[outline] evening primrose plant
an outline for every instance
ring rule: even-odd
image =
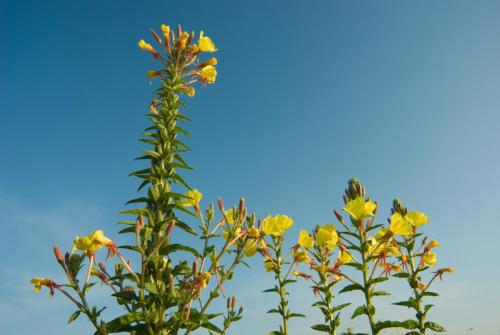
[[[123,214],[132,215],[136,219],[120,221],[124,228],[119,233],[131,235],[133,244],[118,245],[100,230],[75,238],[72,251],[63,254],[58,247],[54,248],[55,255],[67,278],[67,283],[58,283],[51,279],[36,277],[31,280],[36,292],[47,286],[52,295],[58,290],[77,307],[68,322],[73,321],[84,313],[95,329],[95,334],[127,333],[134,334],[188,334],[203,327],[211,333],[225,334],[231,325],[241,318],[242,311],[235,298],[226,296],[223,287],[248,252],[253,239],[255,215],[247,215],[244,198],[233,210],[229,219],[222,200],[218,200],[219,216],[212,203],[203,211],[201,207],[202,193],[187,184],[178,172],[184,169],[191,169],[182,156],[189,149],[182,138],[189,135],[181,124],[190,120],[184,113],[182,97],[194,97],[196,84],[203,86],[215,83],[217,58],[206,56],[218,50],[211,38],[200,31],[198,39],[194,33],[185,31],[179,26],[176,33],[166,25],[162,25],[160,34],[150,31],[158,49],[141,39],[137,46],[152,55],[158,69],[148,71],[147,77],[158,79],[159,85],[154,98],[149,105],[150,114],[146,115],[151,125],[143,132],[140,141],[149,146],[138,159],[145,162],[145,167],[130,174],[140,179],[139,191],[144,194],[126,203],[141,206],[125,210]],[[103,313],[105,307],[92,306],[88,301],[88,293],[98,281],[107,286],[112,297],[124,313],[110,320],[105,320]],[[220,297],[228,300],[225,313],[209,313],[212,303]],[[176,243],[176,235],[192,236],[191,244]],[[121,253],[125,251],[135,253],[136,265]],[[100,253],[102,249],[107,249],[106,257]],[[222,238],[227,231],[231,238]],[[190,223],[182,217],[192,218]],[[107,265],[104,260],[114,260]]]
[[[138,41],[138,47],[153,56],[157,68],[146,73],[148,78],[157,80],[159,86],[149,106],[147,117],[149,125],[141,134],[140,140],[146,147],[139,159],[145,166],[130,174],[139,179],[140,196],[127,202],[132,207],[121,212],[131,218],[118,222],[123,228],[118,232],[128,238],[128,243],[118,243],[107,236],[101,229],[74,238],[72,250],[63,253],[57,246],[53,249],[56,260],[66,276],[64,283],[40,276],[30,279],[36,293],[48,288],[50,295],[61,294],[74,305],[75,311],[69,316],[68,324],[82,315],[88,319],[96,335],[126,333],[135,335],[228,334],[233,324],[242,318],[243,310],[236,298],[227,294],[225,285],[249,258],[258,254],[262,259],[265,270],[272,275],[273,285],[264,292],[277,296],[277,305],[267,312],[278,316],[278,326],[270,335],[296,335],[290,325],[290,319],[306,317],[301,313],[291,310],[288,302],[294,298],[294,288],[301,284],[309,286],[316,300],[312,307],[322,318],[323,322],[309,325],[313,331],[339,335],[343,319],[365,316],[371,335],[375,335],[388,328],[403,328],[408,330],[407,335],[422,335],[429,331],[444,331],[443,327],[427,318],[433,305],[426,303],[427,299],[439,295],[430,288],[436,280],[453,271],[450,267],[434,270],[437,263],[436,249],[439,243],[422,235],[421,228],[429,223],[428,217],[422,212],[408,211],[401,201],[395,200],[387,223],[375,223],[379,205],[367,196],[364,186],[356,179],[351,179],[344,195],[344,217],[338,210],[333,211],[337,222],[318,225],[311,230],[301,229],[297,239],[289,237],[294,225],[293,219],[283,214],[259,218],[248,212],[244,197],[234,206],[226,207],[221,198],[203,207],[203,194],[184,180],[179,172],[191,168],[182,156],[190,149],[184,141],[189,134],[182,125],[191,119],[185,114],[185,100],[195,96],[195,86],[202,87],[215,83],[217,76],[217,59],[210,55],[217,51],[213,40],[202,31],[198,34],[185,31],[179,26],[174,32],[168,25],[162,25],[160,34],[150,31],[156,47],[143,40]],[[375,307],[377,297],[390,295],[388,284],[389,280],[407,280],[410,295],[393,304],[414,310],[414,318],[405,320],[378,320]],[[91,304],[89,293],[98,282],[108,290],[114,316],[109,316],[105,307]],[[337,303],[337,296],[361,292],[363,305],[351,307],[351,303]],[[216,304],[217,299],[226,302]]]

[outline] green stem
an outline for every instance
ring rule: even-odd
[[[275,244],[276,262],[277,264],[275,273],[278,281],[278,287],[280,299],[279,309],[282,316],[283,335],[288,335],[288,321],[287,314],[288,312],[287,307],[288,303],[286,299],[286,278],[282,278],[281,266],[282,268],[281,259],[281,241],[276,242],[275,239]]]
[[[370,280],[368,254],[366,248],[366,240],[365,231],[362,232],[358,230],[359,232],[359,239],[361,250],[362,263],[363,281],[363,289],[366,305],[366,309],[367,315],[369,322],[372,335],[377,335],[378,333],[374,316],[374,307],[372,301]]]
[[[416,317],[419,325],[418,328],[421,335],[425,335],[425,315],[422,310],[422,297],[418,290],[418,286],[412,288],[416,303],[417,310]],[[407,249],[411,272],[411,277],[414,283],[419,283],[418,273],[416,271],[413,252],[412,251],[407,244],[406,250]]]

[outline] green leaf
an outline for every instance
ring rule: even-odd
[[[426,313],[435,305],[430,304],[426,304],[428,305],[425,305],[424,309],[424,313]]]
[[[339,311],[348,306],[352,304],[350,303],[345,303],[337,306],[333,306],[335,307],[331,310],[334,312]]]
[[[394,303],[392,304],[395,305],[402,306],[415,309],[416,310],[418,310],[418,307],[416,301],[413,299],[411,298],[407,301],[402,301]]]
[[[295,318],[305,318],[306,316],[302,314],[296,313],[291,313],[286,316],[288,318],[286,319]]]
[[[198,251],[191,247],[180,244],[170,244],[162,247],[160,249],[159,253],[162,255],[168,255],[171,253],[179,251],[185,251],[190,253],[194,255],[195,256],[201,257],[201,256],[198,252]]]
[[[366,314],[365,306],[358,306],[353,313],[351,317],[351,319],[353,319],[361,315]]]
[[[106,326],[108,333],[114,333],[121,332],[127,330],[127,326],[131,323],[143,320],[143,316],[142,312],[133,312],[126,314],[116,318],[106,324]]]
[[[370,286],[377,283],[383,282],[388,280],[388,277],[377,277],[379,278],[375,278],[370,280],[366,283],[366,286]]]
[[[78,310],[73,313],[72,313],[67,322],[69,324],[78,318],[81,312],[82,311]]]
[[[154,283],[150,282],[149,282],[144,285],[146,286],[144,286],[147,291],[153,294],[157,294],[161,293],[159,292],[157,287]]]
[[[339,291],[339,293],[349,292],[350,291],[359,290],[363,291],[364,289],[364,287],[362,285],[358,284],[350,284]]]
[[[424,326],[426,329],[430,329],[437,332],[445,332],[446,330],[445,328],[438,324],[434,322],[432,322],[428,321],[430,322],[425,322]]]
[[[219,328],[213,324],[209,322],[207,322],[202,325],[202,327],[203,327],[216,333],[220,334],[224,334],[224,331],[223,331]]]
[[[326,325],[322,324],[318,324],[311,326],[311,329],[322,332],[330,333],[330,327]]]
[[[394,277],[401,278],[409,278],[410,276],[410,274],[405,272],[401,272],[393,274]]]
[[[377,322],[375,326],[377,330],[380,330],[388,328],[397,328],[414,329],[418,328],[418,322],[414,320],[407,320],[403,321],[381,321]]]
[[[269,314],[276,313],[274,314],[279,314],[282,313],[278,310],[273,308],[273,309],[268,310],[267,313]]]
[[[372,291],[372,296],[389,296],[390,294],[389,292],[383,291],[374,291],[373,293]]]
[[[438,293],[429,291],[426,291],[422,293],[419,295],[424,296],[431,296],[435,297],[439,295]]]
[[[149,211],[147,209],[143,208],[136,208],[134,209],[130,209],[121,211],[120,214],[126,214],[139,215],[148,216],[149,215]]]

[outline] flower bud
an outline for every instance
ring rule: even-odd
[[[59,263],[63,264],[65,259],[64,257],[60,250],[57,246],[54,246],[53,250],[56,258]]]
[[[245,199],[243,196],[240,200],[239,205],[239,210],[241,214],[245,209]]]
[[[101,271],[105,272],[106,270],[105,265],[101,262],[97,264],[99,265],[98,266]]]
[[[150,29],[151,34],[156,41],[160,44],[162,44],[162,40],[161,39],[156,32],[151,29],[151,31]]]
[[[334,210],[334,214],[339,222],[343,223],[343,218],[341,214],[335,209]]]
[[[166,234],[167,237],[170,237],[172,233],[175,226],[175,221],[171,221],[167,227]]]
[[[234,309],[236,304],[236,298],[234,295],[231,300],[231,305],[232,309]]]
[[[220,198],[218,198],[217,202],[218,200],[218,204],[219,208],[223,213],[224,211],[224,203],[222,199]]]

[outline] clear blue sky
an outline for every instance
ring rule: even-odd
[[[72,327],[64,324],[72,309],[60,295],[48,300],[45,292],[35,295],[27,281],[34,275],[62,278],[51,251],[53,243],[69,249],[73,237],[101,227],[116,239],[118,213],[135,193],[137,181],[126,175],[140,166],[132,160],[143,148],[135,139],[147,123],[144,117],[153,89],[144,73],[153,67],[148,56],[137,48],[136,42],[162,23],[206,30],[218,46],[219,74],[217,84],[200,91],[189,107],[192,152],[186,157],[196,170],[186,175],[191,185],[203,191],[206,201],[222,196],[229,204],[245,194],[248,206],[260,216],[283,212],[296,219],[292,237],[301,229],[332,221],[331,208],[341,206],[340,196],[349,177],[360,176],[372,196],[380,201],[383,220],[394,197],[401,197],[410,208],[422,210],[432,218],[427,231],[440,241],[439,265],[456,267],[456,273],[447,278],[432,318],[448,327],[450,334],[499,334],[500,273],[498,243],[500,112],[500,2],[491,0],[389,1],[31,1],[0,1],[0,205],[3,264],[0,270],[0,328],[7,334],[90,334],[87,322],[77,321]],[[268,287],[271,279],[255,260],[254,271],[242,271],[229,291],[238,294],[248,313],[233,334],[262,334],[274,328],[277,320],[264,313],[275,302],[259,291]],[[292,306],[316,319],[307,306],[311,294],[305,286],[292,297]],[[311,334],[306,323],[296,322],[297,335]],[[387,307],[386,312],[404,318],[406,311]]]

